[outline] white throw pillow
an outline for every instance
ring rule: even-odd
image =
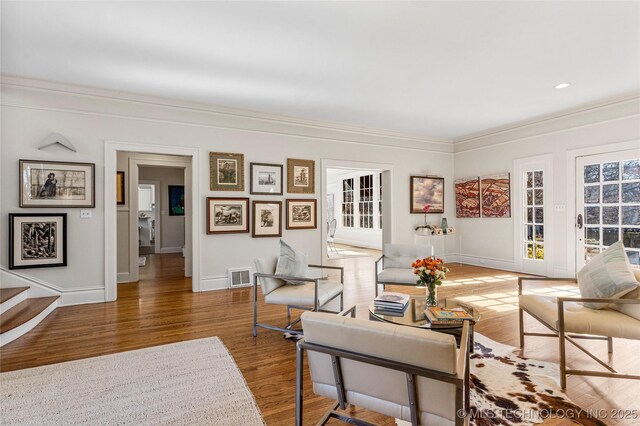
[[[307,277],[308,267],[307,255],[295,249],[282,240],[280,240],[280,252],[276,268],[276,274],[286,276],[303,278]],[[285,280],[288,284],[299,285],[308,283],[307,281]]]
[[[639,304],[615,304],[611,305],[611,308],[634,318],[640,320],[640,302]],[[625,295],[622,299],[637,299],[640,301],[640,288],[636,289]],[[633,272],[637,281],[638,281],[640,286],[640,268],[634,268]]]
[[[585,298],[619,298],[639,287],[639,284],[634,275],[630,267],[622,242],[618,241],[596,256],[578,272],[577,277],[581,296]],[[584,306],[591,309],[602,309],[609,305],[605,303],[583,303]]]

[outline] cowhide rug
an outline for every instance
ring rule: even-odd
[[[556,363],[533,360],[514,354],[515,348],[501,344],[477,333],[475,333],[474,352],[470,357],[471,371],[471,389],[470,393],[471,417],[471,424],[477,426],[502,425],[531,425],[541,423],[551,416],[555,416],[572,419],[575,423],[588,426],[605,424],[594,418],[569,400],[561,390],[559,383],[559,367]]]

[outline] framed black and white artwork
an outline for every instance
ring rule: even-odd
[[[256,195],[283,195],[283,165],[276,164],[250,163],[250,193]]]
[[[20,198],[20,207],[27,208],[42,207],[49,208],[53,207],[76,208],[95,208],[95,165],[91,163],[59,162],[29,160],[19,160]]]
[[[249,198],[237,198],[207,197],[207,234],[249,233]]]
[[[313,199],[286,199],[286,206],[287,211],[286,216],[286,229],[290,230],[297,229],[317,229],[317,200]]]
[[[315,160],[291,159],[287,159],[287,192],[291,193],[306,194],[315,194]]]
[[[271,237],[282,237],[282,201],[263,201],[254,200],[252,203],[252,220],[253,224],[252,229],[252,238]]]
[[[45,214],[9,214],[9,269],[20,269],[67,266],[66,231],[67,217],[66,213],[61,214],[53,213]]]
[[[244,191],[244,155],[239,153],[210,152],[210,189],[213,191]]]

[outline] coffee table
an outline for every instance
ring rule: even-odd
[[[411,295],[408,305],[403,313],[390,313],[387,311],[381,312],[376,309],[372,301],[369,306],[369,319],[399,325],[426,329],[448,334],[454,335],[459,346],[462,330],[462,325],[444,325],[432,326],[426,318],[425,312],[426,306],[426,296]],[[473,336],[474,325],[481,319],[478,310],[454,298],[443,298],[438,301],[438,306],[450,308],[462,308],[473,316],[473,320],[469,322],[470,328],[470,332],[471,352],[473,352],[474,342],[474,334]]]

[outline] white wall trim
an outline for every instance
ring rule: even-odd
[[[545,135],[552,134],[615,121],[640,115],[640,94],[636,91],[625,96],[608,99],[540,117],[509,124],[498,128],[488,130],[454,139],[454,153],[460,153],[507,144]]]
[[[274,134],[374,146],[378,145],[395,148],[432,152],[453,152],[453,145],[450,139],[408,134],[389,130],[370,128],[327,121],[309,119],[237,109],[134,94],[20,77],[14,76],[2,75],[0,85],[21,90],[58,93],[65,95],[76,95],[85,98],[101,99],[113,102],[144,105],[165,110],[199,113],[228,124],[197,123],[190,121],[173,120],[165,119],[157,120],[153,118],[133,115],[122,115],[83,109],[63,108],[46,105],[31,106],[35,109],[91,114],[104,116],[197,126]],[[19,108],[31,107],[26,105],[3,101],[3,105]],[[291,127],[290,131],[272,129],[274,125]],[[333,135],[317,136],[301,133],[305,132],[328,133]],[[381,140],[364,142],[357,140],[361,136]],[[247,120],[252,121],[252,126],[261,128],[252,129],[247,127]],[[245,124],[240,126],[236,122]]]
[[[381,244],[377,244],[360,240],[354,240],[347,238],[336,238],[334,239],[334,243],[347,245],[355,247],[367,248],[377,250],[382,250]]]
[[[570,150],[566,152],[566,166],[567,174],[566,178],[567,186],[566,190],[567,196],[566,202],[567,222],[567,272],[568,276],[574,277],[576,273],[576,255],[576,218],[578,213],[576,210],[577,203],[576,178],[576,162],[578,157],[602,154],[633,149],[640,149],[640,140],[634,138],[633,140]]]
[[[201,282],[201,291],[224,290],[229,289],[228,278],[225,274],[222,276],[216,276],[202,277]]]
[[[181,247],[163,247],[160,249],[160,253],[164,254],[169,253],[182,253],[183,248]]]
[[[131,277],[129,272],[121,272],[117,274],[117,282],[118,284],[123,283],[127,283],[131,282]]]
[[[501,259],[479,256],[471,255],[467,255],[457,254],[457,261],[464,264],[484,267],[489,268],[508,271],[517,272],[517,270],[513,260]]]
[[[109,182],[117,170],[117,152],[122,151],[155,154],[182,155],[191,158],[191,182],[185,181],[185,186],[190,185],[192,191],[185,191],[185,205],[191,209],[191,224],[185,223],[185,229],[191,229],[191,233],[185,236],[185,251],[192,260],[192,291],[197,292],[201,291],[200,284],[201,271],[200,266],[200,237],[203,233],[201,220],[200,203],[201,194],[200,187],[200,152],[199,148],[157,145],[142,143],[132,143],[106,140],[105,145],[105,172],[104,181]],[[105,242],[105,300],[112,301],[117,300],[117,248],[116,233],[117,227],[115,185],[105,185],[104,192]]]

